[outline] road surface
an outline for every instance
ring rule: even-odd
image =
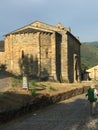
[[[96,115],[91,116],[89,113],[89,104],[84,94],[83,94],[64,101],[58,103],[47,107],[41,110],[34,112],[36,113],[31,113],[23,116],[10,122],[6,124],[2,124],[0,127],[0,130],[98,130],[98,111],[96,111]]]

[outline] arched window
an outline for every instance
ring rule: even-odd
[[[48,47],[46,50],[46,58],[48,58]]]
[[[22,61],[24,58],[24,50],[22,50]]]

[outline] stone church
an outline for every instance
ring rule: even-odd
[[[76,82],[80,81],[81,77],[80,76],[80,48],[81,44],[78,38],[75,37],[71,32],[70,28],[67,28],[63,27],[61,23],[59,23],[55,26],[50,25],[39,21],[35,21],[35,22],[11,32],[5,35],[4,41],[5,45],[4,58],[5,56],[5,63],[7,67],[7,71],[19,75],[24,73],[35,78],[38,78],[44,80],[51,80],[59,82],[65,82],[69,83]]]

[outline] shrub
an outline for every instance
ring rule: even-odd
[[[35,90],[37,89],[32,89],[31,92],[32,96],[35,96],[37,91]]]

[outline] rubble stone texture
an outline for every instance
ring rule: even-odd
[[[70,28],[66,28],[61,25],[61,23],[59,23],[55,26],[50,25],[37,21],[35,22],[30,24],[17,30],[5,35],[5,40],[4,38],[5,46],[5,51],[3,57],[4,61],[7,66],[7,71],[11,72],[18,75],[18,74],[22,74],[24,73],[30,75],[33,77],[39,78],[43,80],[50,80],[62,82],[68,82],[68,83],[81,81],[80,80],[80,41],[71,33]],[[2,54],[0,54],[0,57],[2,57]]]

